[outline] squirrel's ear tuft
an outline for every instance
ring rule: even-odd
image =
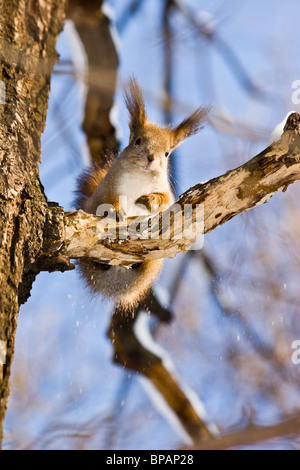
[[[172,137],[172,149],[174,149],[180,145],[185,139],[197,133],[202,129],[203,125],[206,120],[210,110],[208,107],[200,107],[189,117],[184,120],[184,121],[171,131]]]
[[[147,120],[147,117],[145,107],[145,102],[142,90],[134,76],[133,75],[130,79],[125,91],[125,102],[128,110],[130,114],[130,118],[129,125],[131,133],[135,134],[139,132],[144,126]]]

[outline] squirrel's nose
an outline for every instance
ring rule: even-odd
[[[150,163],[154,161],[154,156],[152,155],[150,155],[146,158],[148,158],[148,162]]]

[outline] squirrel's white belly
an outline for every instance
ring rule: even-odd
[[[121,206],[129,217],[140,216],[150,214],[147,210],[141,208],[141,206],[138,206],[134,203],[142,196],[156,192],[160,192],[160,188],[165,187],[162,183],[160,177],[155,177],[152,172],[143,171],[133,174],[129,172],[123,174],[118,186],[119,197],[121,198],[120,203]]]

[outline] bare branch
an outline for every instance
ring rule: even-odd
[[[138,372],[148,379],[156,388],[168,406],[173,412],[187,433],[194,442],[207,440],[213,437],[213,431],[208,424],[206,424],[181,386],[180,381],[169,371],[161,357],[155,354],[150,350],[145,348],[137,338],[134,327],[138,318],[138,313],[144,308],[145,304],[143,303],[137,307],[133,315],[124,315],[123,311],[117,308],[113,315],[108,334],[114,348],[114,362],[119,364],[127,369],[133,370]],[[146,300],[146,304],[153,308],[152,302],[157,302],[152,292]]]
[[[233,433],[225,435],[218,439],[213,439],[205,443],[200,442],[199,445],[189,449],[200,450],[220,450],[257,444],[259,442],[273,440],[279,438],[291,436],[298,436],[300,431],[300,414],[290,419],[274,426],[266,427],[261,427],[252,425],[243,430],[236,431]]]
[[[110,32],[110,21],[101,9],[104,0],[73,0],[68,2],[67,14],[68,18],[72,19],[82,42],[88,60],[87,81],[87,92],[83,125],[83,129],[86,134],[91,156],[93,162],[103,162],[107,159],[105,153],[114,151],[118,148],[118,144],[115,134],[115,130],[110,119],[110,112],[113,105],[117,77],[118,60],[116,48]]]

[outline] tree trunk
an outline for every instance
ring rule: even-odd
[[[14,0],[0,3],[0,78],[2,85],[1,90],[5,89],[5,99],[1,99],[0,110],[0,272],[1,285],[0,294],[0,341],[5,353],[0,364],[0,443],[3,436],[3,426],[9,393],[9,380],[14,350],[14,344],[19,306],[23,299],[27,299],[30,282],[25,282],[32,276],[34,263],[43,247],[43,234],[49,220],[49,207],[41,184],[39,180],[38,164],[40,160],[41,148],[40,140],[45,124],[52,68],[58,57],[55,48],[57,38],[63,27],[65,6],[65,0]]]

